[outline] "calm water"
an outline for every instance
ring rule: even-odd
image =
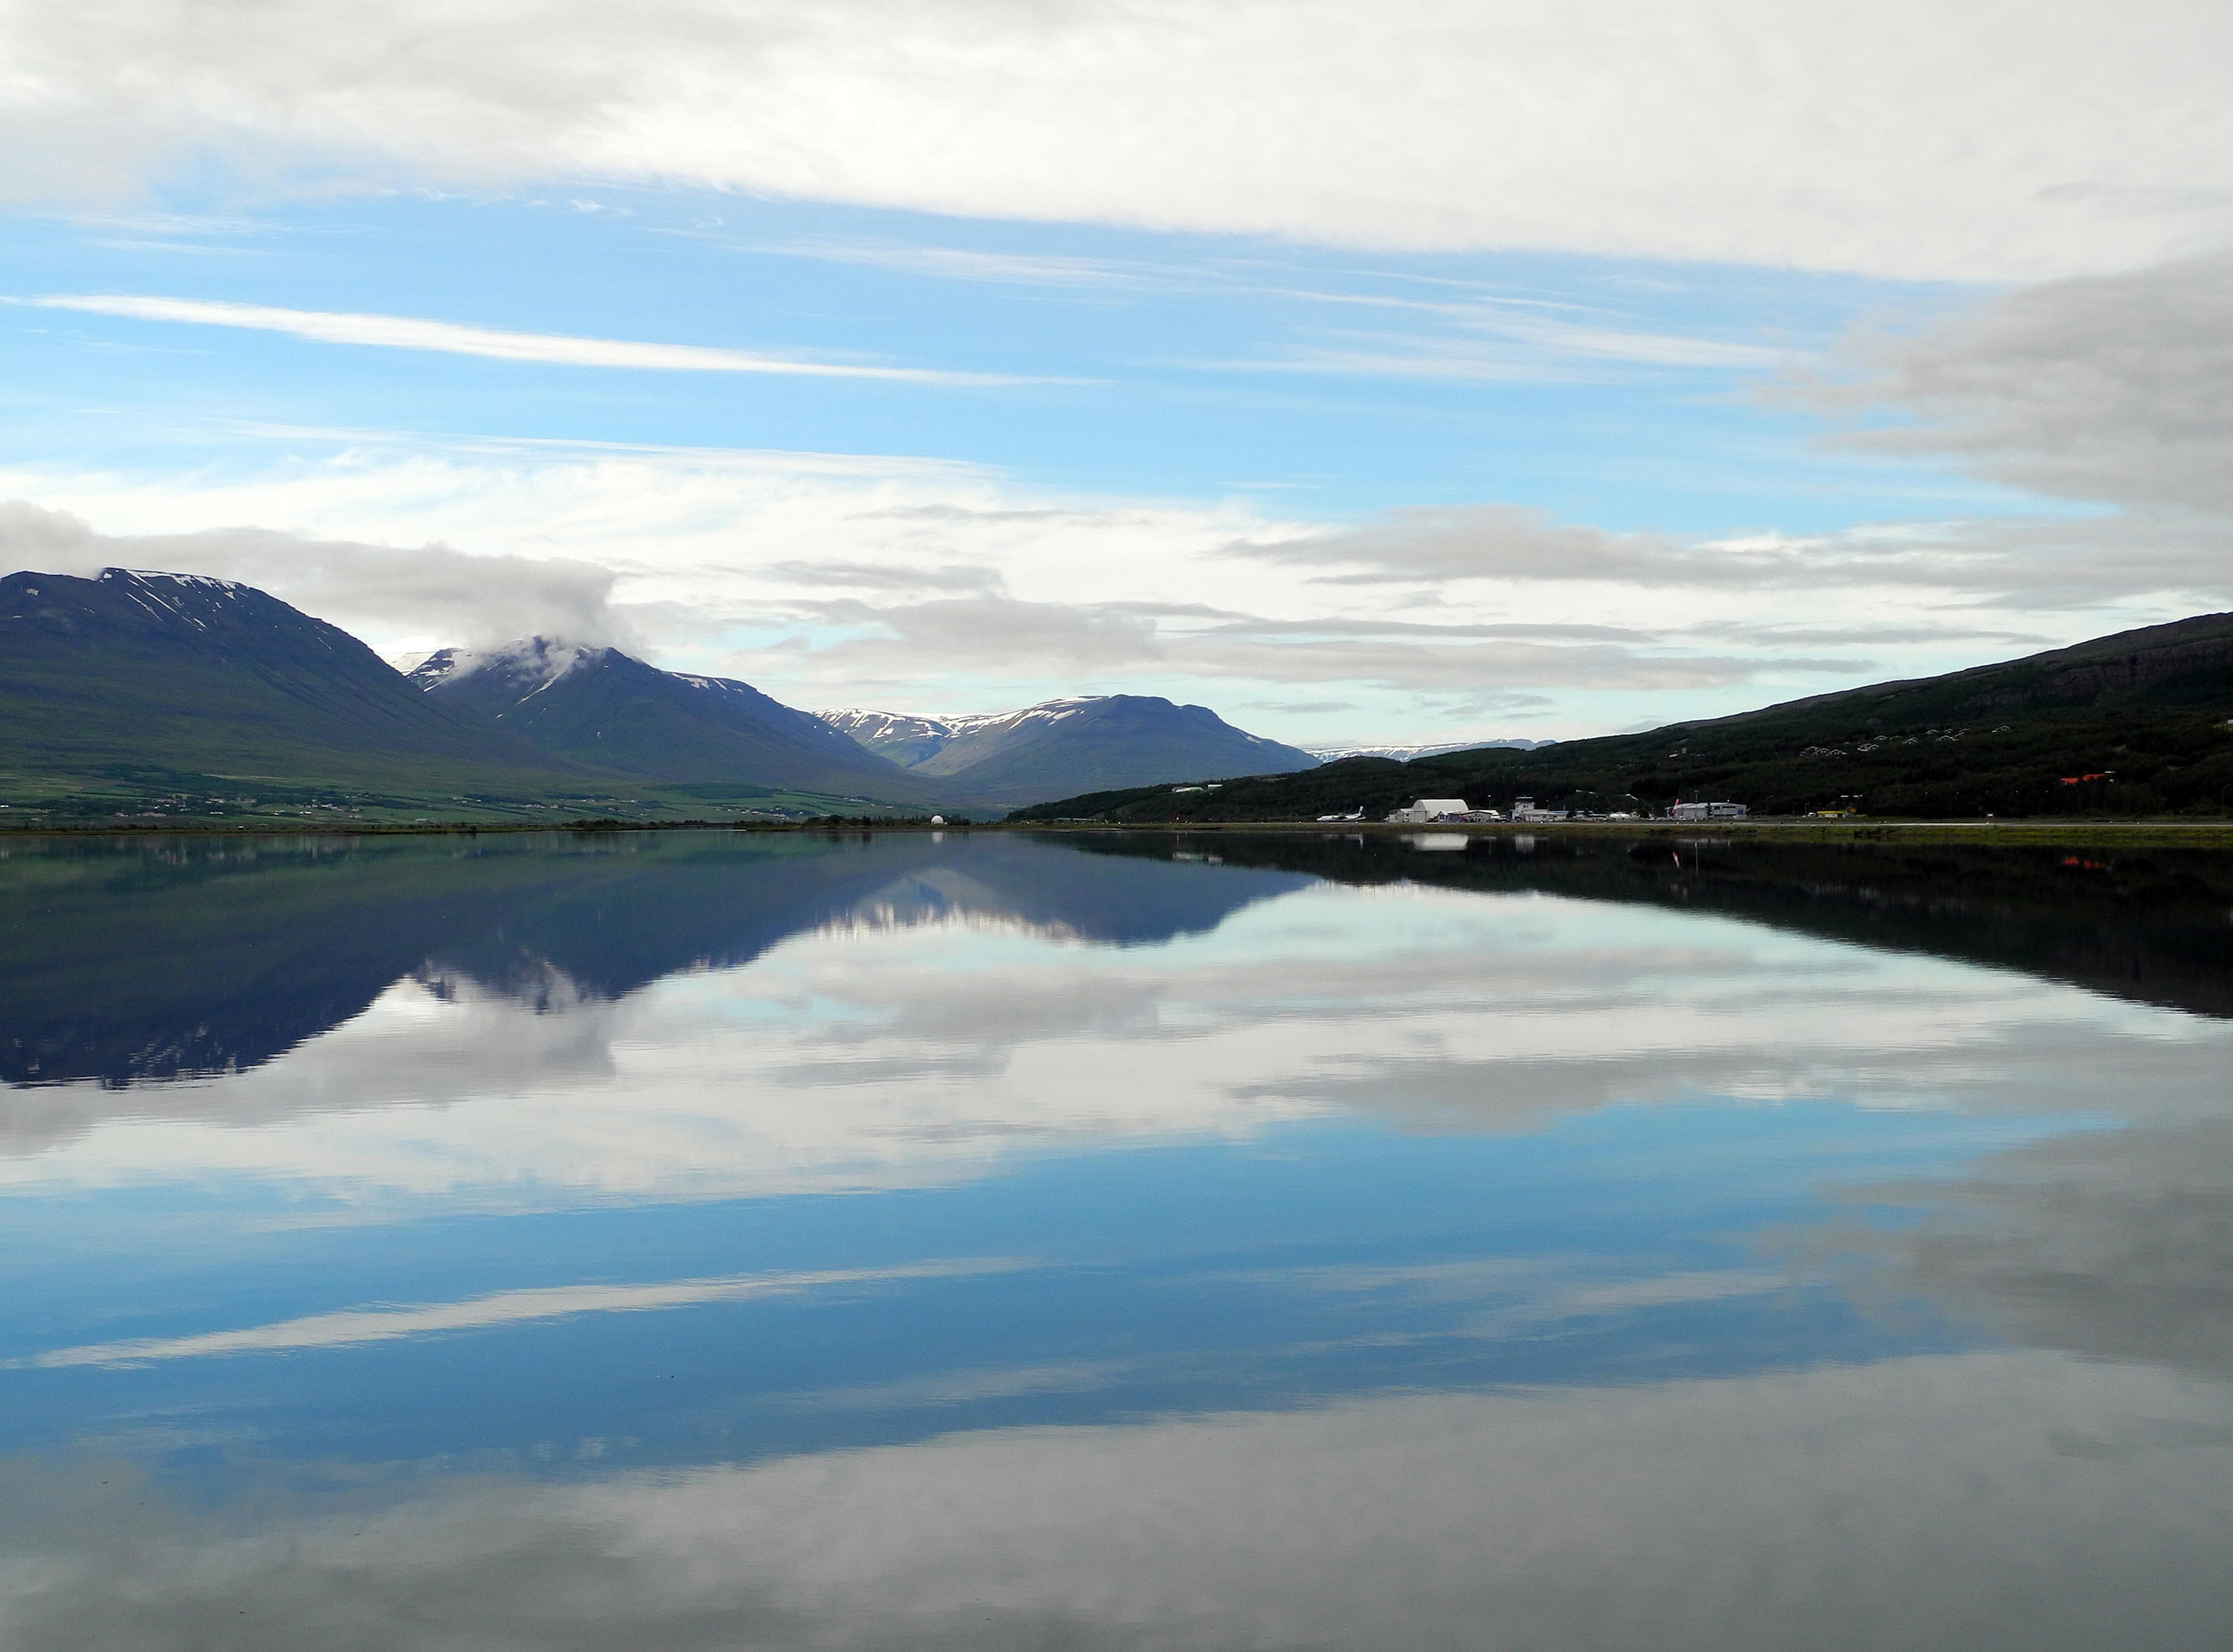
[[[755,836],[0,842],[0,1647],[84,1649],[2223,1649],[2233,1621],[2233,858],[1258,837]]]

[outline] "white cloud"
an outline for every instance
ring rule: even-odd
[[[1981,475],[2048,494],[2137,507],[2233,514],[2233,258],[2218,255],[2106,276],[2049,283],[2009,293],[1909,338],[1859,338],[1850,347],[1862,369],[1843,384],[1812,383],[1800,393],[1819,405],[1887,404],[1911,421],[1848,438],[1849,445],[1866,450],[1947,456]]]
[[[1026,486],[984,468],[902,458],[278,431],[261,433],[271,458],[155,475],[0,466],[0,495],[29,500],[0,521],[0,550],[12,564],[73,573],[114,563],[241,577],[357,634],[390,656],[542,631],[617,641],[661,665],[741,677],[792,705],[861,704],[898,712],[999,711],[1067,692],[1150,692],[1221,707],[1260,701],[1353,706],[1254,730],[1293,742],[1357,744],[1581,733],[1711,714],[1859,681],[1926,674],[2005,655],[2008,638],[2047,647],[2229,603],[2233,584],[2216,524],[2164,516],[1872,524],[1839,534],[1695,541],[1565,524],[1509,505],[1409,510],[1338,529],[1278,516],[1247,497],[1212,503],[1083,496]],[[1830,593],[1868,623],[1823,627],[1820,602]]]
[[[0,18],[11,187],[21,197],[115,195],[215,158],[249,175],[397,179],[628,179],[970,216],[1108,223],[1414,248],[1507,246],[1993,280],[2097,270],[2203,250],[2222,238],[2233,210],[2233,119],[2220,68],[2233,53],[2233,15],[2199,0],[2069,0],[2045,12],[2020,0],[1891,0],[1865,7],[1794,7],[1778,0],[1689,0],[1640,10],[1624,0],[1401,0],[1397,3],[1082,0],[1054,7],[972,0],[928,7],[887,0],[641,0],[622,13],[590,0],[390,0],[341,15],[316,0],[189,9],[138,0],[62,6],[16,0]]]
[[[1210,364],[1231,369],[1499,382],[1567,381],[1606,374],[1612,368],[1766,368],[1792,360],[1788,351],[1741,341],[1645,331],[1547,315],[1533,308],[1485,301],[1458,304],[1407,304],[1403,307],[1436,311],[1457,329],[1452,335],[1326,331],[1314,342],[1299,343],[1283,354]],[[1286,294],[1331,303],[1376,304],[1383,301],[1330,294]]]
[[[1738,602],[1780,592],[1871,592],[1870,626],[1852,634],[1891,642],[1928,611],[1900,608],[1898,592],[1934,592],[2011,613],[2107,606],[2120,599],[2156,599],[2169,617],[2195,602],[2233,602],[2233,559],[2225,555],[2225,525],[2215,517],[2161,509],[2109,516],[1977,517],[1935,522],[1870,524],[1822,536],[1762,534],[1691,542],[1661,534],[1617,534],[1507,504],[1399,510],[1353,527],[1234,542],[1226,555],[1309,570],[1312,583],[1362,587],[1523,583],[1637,588],[1690,595],[1718,591]],[[1698,635],[1742,636],[1764,646],[1779,632],[1819,628],[1811,615],[1796,625],[1698,619],[1688,629]],[[1913,635],[1984,635],[1989,632],[1946,630],[1943,615]]]
[[[661,371],[739,373],[967,385],[1013,384],[1021,380],[1000,375],[816,361],[754,354],[726,348],[514,332],[391,315],[319,311],[155,296],[60,295],[9,301],[23,305],[143,320],[276,332],[323,342],[437,352],[522,362]]]
[[[1031,603],[1000,595],[869,605],[855,602],[820,605],[821,618],[871,628],[867,634],[819,646],[810,658],[813,671],[837,683],[864,674],[922,673],[964,656],[1012,670],[1129,670],[1271,684],[1341,682],[1416,690],[1499,691],[1522,704],[1510,685],[1657,690],[1730,685],[1774,672],[1849,672],[1856,662],[1839,658],[1697,654],[1648,630],[1619,635],[1609,628],[1578,628],[1598,634],[1559,639],[1566,628],[1488,628],[1350,620],[1334,613],[1301,621],[1270,621],[1214,612],[1196,621],[1182,609],[1162,616],[1134,603]]]
[[[779,242],[747,244],[752,250],[972,282],[1063,288],[1202,285],[1201,273],[1126,261],[1049,254],[1019,254],[860,237],[804,237]]]

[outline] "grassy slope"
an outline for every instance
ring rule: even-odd
[[[0,823],[68,823],[151,817],[176,820],[550,820],[582,816],[733,818],[758,812],[879,814],[852,784],[826,789],[743,782],[680,784],[638,779],[551,755],[469,710],[444,706],[420,693],[355,638],[256,590],[203,582],[15,574],[0,580]]]
[[[16,806],[47,802],[69,813],[84,797],[151,800],[180,793],[306,802],[312,797],[519,800],[611,790],[610,779],[550,758],[481,720],[430,705],[358,641],[258,591],[215,583],[107,575],[96,581],[19,574],[0,581],[0,786]]]
[[[1370,819],[1421,796],[1462,796],[1476,806],[1507,810],[1523,795],[1546,807],[1656,811],[1679,797],[1743,801],[1759,814],[1793,814],[1847,805],[1877,816],[1926,818],[2233,813],[2233,731],[2217,715],[2126,715],[1944,737],[1900,734],[1872,751],[1811,757],[1774,740],[1682,746],[1679,733],[1566,743],[1534,753],[1466,752],[1403,764],[1382,759],[1351,759],[1299,775],[1227,782],[1218,791],[1176,795],[1167,786],[1090,795],[1017,811],[1017,819],[1104,818],[1116,821],[1292,820],[1363,809]],[[2108,775],[2107,778],[2064,784],[2064,777]]]
[[[1519,752],[1478,749],[1403,763],[1355,758],[1302,774],[1227,783],[1219,791],[1175,795],[1166,786],[1092,794],[1019,810],[1017,819],[1102,817],[1116,820],[1296,819],[1360,809],[1373,818],[1418,796],[1462,796],[1477,806],[1507,809],[1521,795],[1547,807],[1657,810],[1677,798],[1737,800],[1766,815],[1852,805],[1875,815],[1932,817],[2233,813],[2233,616],[2212,615],[2113,637],[2003,665],[1795,701],[1733,717]]]

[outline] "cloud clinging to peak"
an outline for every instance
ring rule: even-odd
[[[222,528],[187,534],[104,535],[73,514],[16,498],[0,502],[0,568],[89,576],[109,566],[203,574],[248,582],[346,629],[399,628],[466,644],[498,642],[535,634],[594,642],[628,642],[632,633],[609,606],[616,576],[608,568],[574,559],[468,555],[443,544],[399,546],[322,538],[259,527]]]

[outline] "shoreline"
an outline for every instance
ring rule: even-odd
[[[44,824],[0,823],[0,840],[43,838],[313,836],[329,837],[557,835],[605,836],[626,833],[687,831],[790,835],[991,832],[1031,835],[1091,833],[1160,835],[1246,833],[1355,836],[1556,837],[1834,842],[2085,843],[2233,848],[2233,820],[2057,819],[1924,821],[1774,819],[1708,822],[1652,820],[1622,822],[1411,823],[1275,821],[946,823],[837,819],[822,822],[654,821],[332,823],[264,817],[231,821],[140,821]]]

